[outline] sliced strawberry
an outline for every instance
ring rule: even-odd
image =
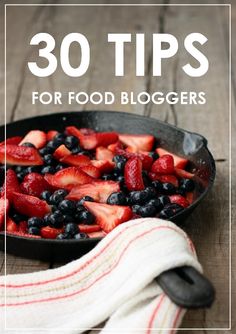
[[[162,174],[170,174],[174,173],[174,160],[172,156],[170,155],[163,155],[154,162],[151,168],[151,171],[155,173]]]
[[[5,140],[7,141],[3,141],[0,143],[0,147],[2,145],[9,144],[13,145],[17,145],[21,142],[22,138],[23,137],[18,136],[14,136],[16,137],[12,137]]]
[[[146,134],[135,134],[137,135],[129,134],[119,134],[119,139],[123,144],[132,148],[134,153],[140,151],[151,151],[153,147],[154,141],[154,136]]]
[[[63,144],[61,145],[55,150],[53,154],[54,158],[57,158],[55,159],[60,160],[70,155],[71,155],[71,151]]]
[[[118,225],[124,222],[129,220],[132,216],[132,211],[130,207],[126,206],[111,205],[85,201],[84,206],[96,217],[96,221],[98,225],[100,225],[103,230],[108,233],[112,230]]]
[[[22,166],[23,165],[27,166],[36,165],[42,165],[43,161],[41,157],[36,149],[31,147],[17,146],[18,145],[7,144],[6,147],[6,163],[12,165],[18,165]],[[3,146],[0,146],[0,163],[4,164],[5,160],[5,146],[1,145]]]
[[[96,225],[89,225],[83,224],[79,224],[78,227],[79,227],[79,231],[82,233],[88,233],[97,232],[101,230],[101,227],[100,226],[95,224]]]
[[[113,157],[114,157],[114,153],[108,149],[104,147],[101,146],[96,148],[96,159],[99,160],[105,160],[112,161]]]
[[[0,198],[0,230],[1,232],[4,228],[5,218],[5,211],[7,215],[9,210],[10,205],[9,204],[9,200],[7,199],[5,200],[4,198]]]
[[[111,144],[117,141],[118,140],[118,136],[117,133],[113,132],[99,132],[101,133],[96,133],[89,135],[84,136],[81,138],[80,139],[80,143],[83,148],[87,150],[91,150],[94,149],[99,146],[103,146],[106,147]]]
[[[46,190],[50,190],[51,188],[42,175],[38,173],[28,173],[24,178],[23,182],[22,182],[20,187],[23,193],[34,196],[39,197],[42,192]]]
[[[149,178],[153,181],[157,180],[163,183],[170,183],[174,185],[176,187],[178,187],[179,183],[178,180],[175,175],[163,175],[151,172],[149,172]]]
[[[19,226],[19,232],[24,233],[26,233],[28,228],[27,222],[25,221],[21,221],[18,226]]]
[[[59,171],[55,174],[54,175],[48,174],[45,175],[45,180],[52,186],[56,188],[61,188],[70,190],[71,189],[75,186],[92,182],[95,179],[90,176],[78,168],[76,167],[69,167]]]
[[[48,213],[50,213],[51,209],[47,202],[40,199],[36,197],[29,195],[18,193],[16,193],[16,192],[12,194],[12,200],[13,206],[16,210],[18,212],[29,217],[34,217],[32,216],[38,217],[42,217],[46,215]]]
[[[175,169],[175,174],[179,177],[181,178],[192,179],[194,176],[195,175],[182,169],[176,168]]]
[[[17,232],[19,229],[18,225],[10,218],[8,217],[6,221],[6,231],[9,232]]]
[[[101,174],[100,170],[96,167],[91,164],[89,165],[88,165],[81,167],[81,170],[85,172],[87,174],[96,179],[100,178]]]
[[[169,198],[171,202],[171,203],[175,203],[180,205],[185,208],[189,206],[189,203],[187,199],[181,195],[180,195],[176,194],[178,195],[173,195],[169,196]]]
[[[184,169],[186,166],[188,162],[188,160],[172,153],[162,148],[157,148],[156,151],[161,158],[162,156],[167,154],[168,155],[172,155],[172,156],[174,160],[174,166],[177,168]]]
[[[125,183],[128,189],[128,190],[133,191],[142,190],[145,188],[142,177],[142,164],[141,160],[137,157],[132,157],[126,162],[124,170]]]
[[[80,167],[86,166],[90,164],[90,158],[88,156],[80,154],[81,155],[68,155],[60,160],[62,163],[67,164],[71,166]]]
[[[102,231],[95,232],[91,232],[86,234],[90,237],[88,238],[102,238],[106,236],[106,233],[105,232],[101,230]]]
[[[104,173],[108,173],[112,171],[113,171],[114,167],[115,167],[115,163],[113,162],[111,162],[107,160],[91,160],[91,164],[97,168],[99,169],[102,174]]]
[[[53,140],[53,139],[58,133],[58,131],[53,130],[49,130],[51,131],[48,131],[46,135],[47,141],[49,141]]]
[[[59,234],[63,232],[63,230],[62,229],[58,229],[47,226],[46,227],[42,227],[40,233],[41,231],[41,235],[43,238],[50,239],[56,239],[56,238]]]
[[[21,192],[20,187],[16,174],[12,169],[8,169],[6,173],[5,183],[4,183],[1,194],[2,197],[5,197],[5,191],[6,193],[6,198],[10,200],[11,198],[11,194],[14,192]]]
[[[145,170],[150,170],[151,167],[153,163],[153,158],[145,154],[139,153],[134,153],[128,152],[118,147],[116,149],[116,154],[125,156],[128,159],[134,157],[138,157],[142,162],[142,168]]]
[[[77,127],[73,126],[69,126],[67,127],[66,128],[66,132],[68,135],[72,135],[76,137],[80,140],[84,137],[84,135]]]
[[[108,149],[114,153],[116,152],[116,149],[121,148],[119,149],[123,149],[123,146],[121,142],[119,141],[116,142],[112,144],[108,145]]]
[[[192,192],[187,192],[185,196],[186,196],[186,198],[190,205],[191,204],[192,204],[194,200],[194,193]]]
[[[7,232],[8,235],[12,235],[22,237],[24,237],[36,239],[41,239],[41,236],[37,235],[33,235],[25,232],[19,231],[10,231],[12,232]]]
[[[120,187],[119,182],[111,181],[102,181],[97,181],[91,182],[91,183],[73,187],[70,192],[67,196],[66,198],[73,200],[80,200],[83,196],[88,196],[92,197],[95,201],[103,203],[106,203],[107,200],[110,195],[114,192],[118,192],[120,191]]]
[[[25,143],[29,143],[33,144],[37,149],[39,149],[46,145],[47,140],[47,136],[45,133],[45,132],[38,130],[32,130],[27,133],[27,134],[22,140],[19,145],[21,145]]]

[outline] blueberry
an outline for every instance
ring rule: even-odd
[[[87,239],[88,237],[89,236],[85,233],[78,233],[74,235],[74,237],[76,240]]]
[[[184,208],[177,204],[173,203],[174,204],[167,204],[161,212],[160,211],[159,218],[164,219],[168,219],[172,217],[176,214],[184,209]]]
[[[26,216],[22,215],[18,213],[15,213],[11,215],[12,220],[17,224],[21,222],[21,221],[25,221],[27,220]]]
[[[152,181],[151,185],[152,183],[152,185],[156,190],[157,191],[161,193],[163,189],[163,185],[160,181],[156,180],[154,181]]]
[[[54,145],[58,147],[63,144],[64,144],[65,139],[65,135],[61,133],[58,133],[58,134],[54,136],[53,141],[53,143],[56,144]]]
[[[147,187],[145,190],[145,193],[146,191],[148,198],[147,196],[147,200],[149,200],[156,197],[157,196],[157,192],[156,192],[155,188],[151,187]]]
[[[55,151],[60,145],[61,144],[59,144],[55,141],[52,140],[48,142],[46,147],[51,151],[48,153],[51,153]]]
[[[116,165],[118,162],[123,162],[124,163],[128,160],[122,155],[115,155],[113,158],[113,163],[114,161]]]
[[[57,205],[59,202],[63,201],[64,197],[65,198],[68,193],[65,189],[58,189],[60,190],[57,190],[51,195],[50,199],[50,203],[53,204]]]
[[[55,172],[55,168],[52,166],[46,166],[42,168],[41,173],[42,174],[47,174],[45,173],[54,174]]]
[[[57,237],[56,239],[60,240],[71,239],[71,235],[67,233],[60,233]]]
[[[184,190],[186,192],[190,192],[194,190],[195,186],[194,181],[190,179],[181,179],[180,184],[180,189]]]
[[[94,218],[93,214],[86,210],[82,211],[80,213],[76,214],[76,220],[80,223],[86,224],[89,225],[93,224],[95,220],[95,216]]]
[[[77,147],[74,147],[71,151],[72,154],[76,154],[81,153],[81,149],[78,145]]]
[[[19,172],[21,173],[17,173],[17,177],[20,182],[22,182],[25,176],[25,173],[23,172]]]
[[[136,204],[132,206],[132,211],[137,214],[139,214],[139,211],[141,207],[142,206]]]
[[[148,193],[144,191],[134,191],[130,192],[130,197],[129,195],[130,203],[133,204],[144,204],[148,199]]]
[[[157,212],[158,212],[163,209],[164,205],[163,204],[160,200],[159,198],[156,198],[152,199],[146,204],[151,205],[155,207]]]
[[[40,229],[37,227],[32,227],[34,226],[30,227],[29,226],[28,232],[29,234],[34,235],[40,235]]]
[[[49,221],[51,214],[49,213],[45,215],[44,218],[44,224],[45,226],[49,225],[50,221]]]
[[[149,152],[149,156],[153,158],[153,160],[155,160],[159,158],[159,156],[157,152],[153,151],[154,152]]]
[[[64,218],[61,212],[57,210],[58,211],[56,211],[51,214],[50,215],[47,220],[48,220],[48,222],[50,226],[55,228],[59,228],[61,227],[63,222],[64,222]]]
[[[47,190],[43,191],[40,195],[40,198],[44,200],[49,203],[50,201],[51,192]]]
[[[162,193],[168,195],[170,195],[176,193],[176,187],[171,183],[163,183],[162,186]]]
[[[34,144],[33,146],[33,144],[29,142],[24,142],[26,143],[21,144],[21,146],[29,147],[36,148]]]
[[[25,168],[25,166],[16,166],[15,168],[15,172],[18,173],[23,172]],[[3,167],[4,167],[4,166],[3,165]]]
[[[83,205],[83,204],[85,201],[94,202],[94,199],[92,197],[88,196],[85,196],[81,198],[77,203],[77,205]]]
[[[39,150],[40,155],[43,156],[45,155],[53,152],[53,149],[49,147],[46,146],[44,147]]]
[[[108,204],[121,205],[127,205],[127,200],[126,195],[122,192],[115,192],[113,193],[108,197],[107,202]]]
[[[161,203],[163,206],[163,207],[171,202],[170,201],[170,200],[168,196],[162,195],[163,196],[159,196],[158,198]]]
[[[125,181],[125,179],[123,175],[118,175],[116,179],[116,181],[120,182],[121,185],[124,185]]]
[[[35,227],[39,228],[43,226],[44,224],[43,219],[36,217],[33,217],[29,218],[27,224],[29,229],[31,227]]]
[[[65,168],[64,167],[62,164],[59,164],[55,166],[55,171],[57,172]]]
[[[63,216],[65,225],[67,223],[69,223],[76,221],[75,220],[75,218],[73,216],[66,214],[64,215]]]
[[[92,154],[89,152],[85,150],[83,151],[84,150],[80,151],[80,153],[78,154],[89,156],[87,157],[92,158]]]
[[[139,210],[139,214],[143,217],[154,217],[156,215],[157,211],[155,207],[155,206],[148,204],[141,206]]]
[[[110,174],[103,174],[101,178],[102,179],[106,181],[109,180],[114,180],[114,175]]]
[[[115,167],[114,171],[118,173],[118,174],[123,173],[124,168],[127,160],[126,159],[125,157],[121,155],[116,155],[118,156],[114,156],[113,160],[115,163]]]
[[[27,166],[25,173],[39,173],[41,170],[41,166],[29,166],[28,168]]]
[[[76,204],[76,212],[78,213],[85,210],[84,206],[80,203],[80,202],[79,200]]]
[[[79,232],[79,229],[77,224],[73,223],[68,223],[70,224],[66,224],[65,229],[65,233],[67,233],[73,236]]]
[[[65,140],[65,145],[68,149],[72,149],[77,146],[78,146],[79,142],[78,138],[74,136],[67,136]]]
[[[51,165],[56,162],[55,161],[55,160],[52,154],[46,154],[45,156],[44,154],[43,160],[46,165]]]
[[[57,206],[55,205],[51,205],[51,212],[54,212],[58,210]]]
[[[62,213],[67,214],[73,214],[75,211],[76,207],[75,202],[70,200],[65,199],[59,203],[58,208]]]

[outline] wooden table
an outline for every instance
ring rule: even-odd
[[[37,7],[7,7],[7,122],[30,116],[68,110],[102,110],[106,109],[121,110],[157,118],[186,129],[200,133],[208,139],[208,145],[215,158],[217,169],[217,174],[214,187],[207,197],[186,222],[186,230],[194,241],[200,261],[208,278],[212,281],[217,291],[216,300],[212,308],[208,310],[189,311],[183,322],[183,328],[229,328],[229,269],[229,240],[230,236],[229,217],[229,95],[228,12],[228,7],[207,6],[203,7],[191,6],[179,7],[175,6],[135,7],[73,7]],[[58,43],[69,32],[82,32],[89,38],[91,47],[91,65],[87,73],[81,78],[69,78],[60,69],[50,78],[37,78],[30,73],[26,65],[29,59],[34,59],[37,54],[35,49],[28,47],[29,37],[40,31],[50,32]],[[31,90],[41,91],[83,91],[88,92],[109,90],[117,94],[121,91],[147,91],[151,93],[155,91],[206,91],[207,101],[205,105],[191,105],[170,104],[125,105],[121,106],[118,102],[111,106],[98,105],[97,107],[89,103],[83,106],[77,104],[48,106],[31,104]],[[127,46],[125,57],[125,77],[114,77],[114,47],[107,44],[107,32],[119,32],[146,33],[146,75],[142,77],[135,77],[135,49],[134,44]],[[180,68],[190,59],[183,47],[183,39],[190,32],[201,32],[208,37],[207,47],[202,47],[210,62],[209,72],[201,78],[190,78]],[[152,77],[152,49],[151,36],[152,32],[165,32],[174,34],[179,40],[179,50],[176,56],[171,59],[163,61],[162,78]],[[7,255],[7,274],[31,272],[56,267],[57,263],[46,263]],[[235,72],[235,53],[232,59],[233,68],[232,87],[232,152],[235,152]],[[236,170],[235,159],[232,160],[232,223],[235,217]],[[235,224],[232,224],[232,253],[235,255]],[[76,65],[77,48],[73,48],[71,55],[72,63]],[[235,31],[236,7],[232,8],[233,28]],[[233,268],[232,279],[235,286],[235,256],[232,259]],[[4,274],[4,256],[1,252],[1,273]],[[5,100],[3,84],[0,89],[1,102]],[[235,288],[231,294],[235,308]],[[3,78],[3,62],[1,62],[1,76]],[[4,37],[2,32],[0,39],[3,46]],[[236,328],[234,323],[231,333],[235,333]],[[1,20],[5,11],[0,10]],[[232,47],[236,52],[236,46],[234,42]],[[53,0],[53,4],[62,2]],[[200,333],[209,332],[203,329]],[[14,0],[14,4],[22,2]],[[56,50],[57,56],[59,52],[58,46]],[[3,102],[1,111],[3,116]]]

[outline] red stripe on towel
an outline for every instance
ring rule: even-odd
[[[161,297],[161,298],[158,302],[158,303],[155,308],[150,318],[148,325],[147,334],[151,334],[152,329],[154,321],[158,313],[158,311],[160,308],[163,301],[165,297],[165,294],[164,293],[160,295]]]

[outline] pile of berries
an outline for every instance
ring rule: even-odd
[[[153,135],[145,134],[121,134],[114,132],[96,132],[91,129],[67,126],[63,134],[53,130],[46,133],[40,130],[32,130],[23,138],[18,136],[9,138],[4,142],[0,143],[0,180],[1,191],[0,200],[0,231],[26,237],[58,239],[81,239],[103,237],[118,225],[128,220],[140,217],[159,217],[163,219],[169,219],[192,203],[195,184],[193,180],[194,175],[186,170],[188,160],[178,156],[158,146]],[[5,155],[7,169],[5,178]],[[6,227],[4,225],[6,211]]]

